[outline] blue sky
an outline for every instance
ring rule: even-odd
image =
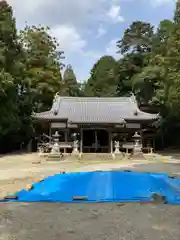
[[[6,0],[12,5],[16,19],[18,28],[23,28],[26,21],[28,25],[39,24],[51,26],[51,34],[56,37],[60,44],[60,48],[64,50],[66,59],[64,60],[65,64],[71,64],[79,81],[87,80],[89,75],[90,70],[95,62],[103,55],[111,55],[117,58],[116,49],[116,41],[121,38],[125,29],[133,22],[131,21],[139,20],[151,22],[153,25],[157,26],[160,20],[167,18],[171,20],[175,6],[175,0],[75,0],[26,0],[22,1],[18,0]]]

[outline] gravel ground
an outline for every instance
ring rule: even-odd
[[[178,163],[150,163],[141,165],[141,164],[130,167],[125,167],[125,169],[132,170],[132,171],[145,172],[149,172],[162,173],[175,174],[180,175],[180,162],[176,162]]]
[[[1,208],[0,223],[0,239],[7,240],[13,239],[24,240],[46,240],[55,239],[60,240],[64,239],[71,240],[92,240],[96,239],[101,240],[164,240],[180,240],[180,234],[179,228],[180,222],[180,207],[157,205],[127,205],[123,206],[115,204],[100,204],[72,205],[50,204],[9,204]]]
[[[94,239],[103,240],[114,240],[118,239],[123,240],[180,240],[180,234],[179,228],[180,224],[180,206],[156,205],[148,205],[130,204],[126,205],[116,204],[49,204],[42,203],[34,204],[6,204],[0,204],[0,239],[7,240],[27,240],[46,240],[55,239],[60,240],[64,239],[71,240],[90,240]],[[133,169],[134,171],[163,172],[179,174],[180,172],[180,164],[157,164],[136,165]]]

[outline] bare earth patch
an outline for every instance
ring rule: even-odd
[[[115,161],[111,160],[98,162],[100,161],[93,162],[95,161],[88,162],[84,161],[79,162],[75,160],[73,161],[46,161],[45,159],[41,158],[36,154],[26,154],[22,155],[18,155],[6,156],[0,158],[0,197],[10,194],[25,188],[33,182],[36,182],[50,175],[54,175],[63,171],[67,172],[82,171],[108,170],[115,168],[115,169],[136,164],[129,161]],[[39,164],[35,164],[33,163],[41,160],[42,162]]]

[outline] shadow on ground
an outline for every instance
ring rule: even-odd
[[[178,163],[153,163],[141,164],[129,167],[125,167],[124,169],[125,169],[133,171],[142,172],[147,172],[162,173],[175,174],[180,175],[180,162]],[[121,168],[120,171],[122,170]]]

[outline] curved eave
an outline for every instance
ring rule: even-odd
[[[144,122],[155,121],[159,119],[157,117],[149,118],[142,118],[144,117],[140,118],[135,118],[131,117],[133,118],[126,118],[124,119],[128,122],[129,121],[142,122]]]
[[[139,110],[138,115],[128,119],[126,120],[132,120],[139,121],[143,122],[141,121],[154,121],[158,119],[159,119],[160,115],[158,114],[153,114],[147,113],[140,111]]]
[[[53,112],[49,111],[45,111],[47,112],[37,113],[36,113],[31,116],[38,121],[58,121],[67,122],[68,119],[66,118],[59,118],[59,116],[54,115]]]

